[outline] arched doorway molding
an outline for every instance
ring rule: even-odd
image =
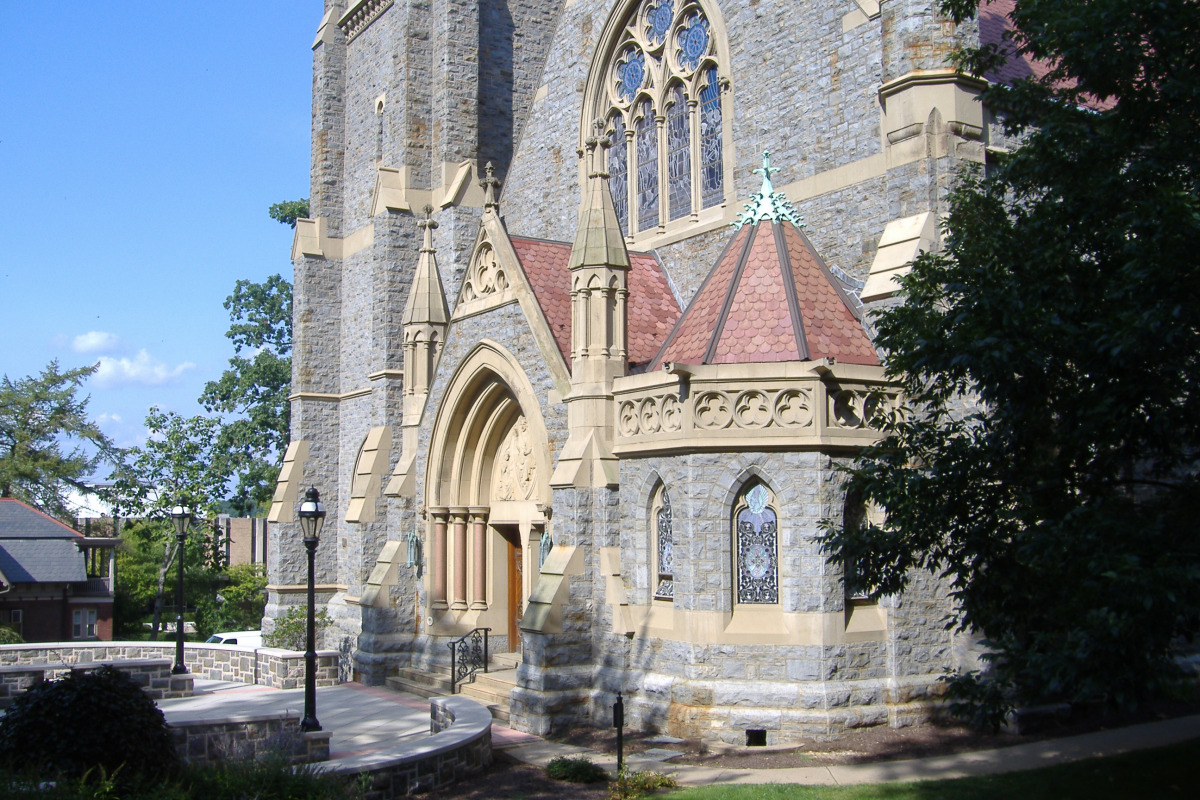
[[[431,633],[457,633],[478,626],[492,627],[499,647],[517,648],[516,628],[536,574],[537,554],[552,495],[549,484],[551,469],[547,432],[534,389],[514,356],[495,341],[484,340],[456,367],[438,410],[433,427],[425,485],[427,536],[431,558],[428,576],[429,616],[434,620]]]

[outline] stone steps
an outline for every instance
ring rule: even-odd
[[[512,690],[517,684],[517,669],[522,661],[519,653],[491,654],[489,673],[475,673],[474,680],[458,685],[458,694],[474,700],[487,707],[496,721],[507,724],[510,720],[509,709],[509,698]],[[386,683],[389,688],[423,697],[449,696],[451,692],[449,672],[441,669],[431,671],[408,667],[397,669],[396,674],[386,678]]]

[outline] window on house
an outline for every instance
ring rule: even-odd
[[[72,635],[72,639],[92,639],[96,638],[96,625],[97,613],[95,609],[75,609],[73,612]]]
[[[672,523],[672,512],[670,498],[666,488],[659,486],[652,508],[652,516],[655,526],[655,560],[657,575],[655,583],[654,598],[662,600],[674,600],[673,575],[673,555],[674,543]]]
[[[719,205],[724,201],[724,128],[717,48],[707,14],[697,0],[643,0],[633,6],[615,47],[608,51],[614,54],[604,79],[606,83],[594,116],[607,120],[611,145],[607,153],[610,185],[619,221],[627,234],[652,231],[667,223],[691,217],[700,210]]]
[[[778,604],[778,548],[777,515],[771,504],[771,494],[763,483],[756,482],[747,486],[739,497],[734,509],[734,546],[736,557],[736,599],[738,604]]]

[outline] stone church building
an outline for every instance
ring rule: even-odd
[[[517,664],[508,703],[513,726],[539,734],[577,723],[609,724],[617,691],[624,693],[628,724],[706,740],[779,742],[862,724],[906,724],[924,716],[937,677],[955,661],[944,587],[927,575],[903,594],[877,601],[850,595],[818,543],[823,521],[871,512],[846,495],[840,467],[876,437],[871,418],[898,403],[870,340],[870,313],[895,293],[894,277],[919,250],[935,248],[947,189],[963,162],[983,163],[990,133],[976,82],[947,67],[949,51],[980,36],[980,26],[956,26],[935,14],[931,0],[326,0],[313,46],[311,217],[296,225],[292,436],[273,503],[268,621],[305,600],[306,562],[294,511],[307,486],[319,489],[329,516],[316,555],[318,602],[334,620],[325,645],[342,647],[347,673],[375,684],[402,670],[445,668],[451,640],[487,627],[491,648]]]

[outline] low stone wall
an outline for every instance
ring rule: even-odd
[[[0,708],[6,708],[11,705],[17,695],[46,681],[56,679],[72,670],[94,670],[106,665],[116,667],[128,674],[135,683],[150,697],[156,700],[192,696],[194,675],[172,675],[173,659],[169,658],[109,661],[24,663],[0,665]]]
[[[418,744],[406,745],[404,752],[376,753],[342,759],[317,768],[337,774],[358,775],[366,772],[371,778],[365,800],[386,800],[439,789],[485,769],[492,763],[491,714],[484,706],[461,696],[431,698],[431,736]]]
[[[287,689],[301,688],[304,682],[305,656],[300,652],[271,648],[245,649],[236,646],[201,643],[185,643],[184,663],[195,678],[222,680]],[[42,643],[0,646],[0,667],[62,664],[66,668],[82,665],[108,663],[125,668],[121,664],[156,659],[169,659],[173,665],[175,642],[65,642],[61,643]],[[339,683],[339,653],[335,650],[322,650],[317,653],[316,686],[333,686]]]
[[[292,764],[313,763],[328,760],[331,733],[327,731],[302,732],[299,728],[300,715],[296,712],[286,712],[267,717],[237,716],[220,719],[174,719],[169,725],[176,751],[181,759],[190,764],[199,765],[252,759],[269,752],[286,754]]]

